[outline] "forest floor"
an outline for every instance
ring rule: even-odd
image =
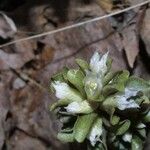
[[[82,26],[64,31],[58,33],[16,43],[6,46],[0,48],[0,149],[17,150],[61,150],[78,149],[78,145],[75,147],[71,145],[64,144],[57,140],[56,135],[59,125],[53,113],[49,111],[49,105],[55,101],[55,97],[49,92],[50,81],[50,77],[64,66],[68,66],[73,67],[75,57],[84,58],[88,61],[95,50],[104,53],[109,49],[109,54],[113,61],[113,70],[128,69],[132,75],[136,75],[145,79],[150,80],[150,9],[149,5],[145,5],[118,15],[113,17],[94,22],[89,23]],[[0,44],[37,34],[53,30],[107,14],[124,8],[123,4],[118,5],[114,11],[112,8],[112,4],[103,4],[96,0],[83,2],[82,0],[63,0],[51,1],[43,0],[40,2],[25,0],[14,6],[11,2],[8,8],[3,6],[4,13],[12,19],[18,31],[12,32],[12,24],[7,22],[2,14],[0,14]],[[130,5],[134,5],[143,1],[141,0],[133,0]]]

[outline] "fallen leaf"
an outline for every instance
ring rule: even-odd
[[[23,63],[22,59],[19,54],[11,54],[7,53],[2,50],[0,50],[0,70],[7,70],[11,68],[16,69],[17,69],[24,65],[24,61]]]
[[[104,9],[108,12],[112,11],[113,7],[113,1],[111,0],[97,0],[97,3]]]
[[[15,79],[13,83],[13,87],[14,89],[18,89],[22,88],[27,84],[20,78],[16,78],[18,79]]]
[[[17,30],[16,26],[12,19],[7,16],[7,15],[2,12],[0,12],[0,37],[2,37],[4,39],[10,38],[14,36],[13,35],[17,32]]]
[[[5,142],[7,135],[6,136],[6,131],[10,130],[6,127],[8,127],[6,121],[8,112],[10,111],[10,105],[8,93],[8,86],[9,84],[7,82],[6,80],[4,85],[4,83],[5,82],[0,82],[0,148],[1,150]],[[3,81],[3,77],[2,76],[2,81]],[[8,81],[10,80],[7,77]]]
[[[128,0],[96,0],[97,3],[107,12],[112,12],[113,11],[120,10],[128,6],[129,4]]]
[[[30,42],[24,41],[25,42],[16,43],[13,48],[13,46],[12,45],[12,49],[15,49],[15,52],[8,52],[10,53],[3,51],[5,50],[0,49],[0,70],[7,70],[11,68],[16,69],[18,69],[24,66],[24,64],[35,58],[35,56],[33,52],[33,51],[36,47],[35,43],[34,42]]]
[[[37,139],[39,138],[33,137],[32,137],[26,134],[22,131],[16,130],[13,135],[10,139],[8,143],[6,144],[8,144],[8,148],[10,149],[17,150],[32,150],[30,149],[35,150],[47,150],[46,146],[44,146],[44,144],[39,140]]]
[[[44,66],[52,61],[52,59],[54,55],[54,49],[49,46],[45,46],[42,52],[41,57],[41,61],[44,65]]]
[[[129,67],[132,68],[134,67],[134,64],[137,57],[139,53],[139,40],[137,36],[137,34],[135,30],[135,26],[131,26],[129,27],[124,29],[122,33],[123,39],[123,44],[127,59]]]
[[[150,57],[150,9],[147,9],[144,19],[144,20],[141,30],[141,36],[143,41],[145,45],[146,51],[147,52],[149,57]]]

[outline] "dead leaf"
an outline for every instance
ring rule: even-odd
[[[106,12],[110,12],[109,13],[113,11],[120,10],[127,7],[128,5],[129,7],[129,3],[128,0],[114,0],[116,1],[112,0],[96,0],[96,1]]]
[[[52,61],[52,59],[54,55],[54,49],[51,47],[47,45],[45,46],[44,47],[42,51],[41,58],[41,62],[44,66]]]
[[[19,150],[47,150],[46,146],[44,146],[44,144],[39,140],[37,139],[39,138],[35,138],[28,135],[21,131],[17,130],[16,130],[12,137],[10,139],[8,143],[7,142],[8,146],[8,149]]]
[[[5,39],[12,37],[13,37],[13,36],[17,31],[16,25],[15,24],[12,19],[7,16],[7,15],[2,12],[0,12],[0,37],[4,38]]]
[[[97,0],[97,2],[102,8],[108,12],[112,11],[113,5],[113,1],[111,0]]]
[[[6,121],[8,112],[10,111],[10,104],[9,99],[8,88],[9,84],[7,83],[9,83],[9,79],[7,75],[5,75],[7,79],[7,82],[6,80],[4,84],[5,76],[3,80],[3,76],[1,79],[2,81],[0,83],[0,148],[1,150],[7,137],[6,132],[6,131],[10,130],[6,127],[8,127]]]
[[[143,41],[145,45],[146,50],[150,58],[150,9],[147,9],[146,13],[142,27],[141,32],[141,36]]]
[[[24,61],[23,63],[22,59],[19,54],[11,54],[7,53],[2,50],[0,50],[0,70],[9,70],[10,68],[17,69],[23,66],[24,65]]]
[[[0,70],[7,70],[11,68],[16,69],[18,69],[24,66],[24,64],[35,58],[33,50],[36,48],[36,43],[34,42],[23,41],[25,42],[16,43],[12,49],[15,49],[13,53],[10,52],[10,53],[5,52],[4,50],[0,50]]]
[[[137,55],[138,57],[139,49],[139,40],[137,36],[137,34],[135,30],[135,26],[131,26],[123,30],[122,34],[123,38],[123,44],[127,59],[129,67],[132,68],[134,67],[134,65]]]
[[[20,78],[16,78],[18,79],[15,79],[13,83],[13,87],[14,89],[18,89],[22,88],[27,84]]]
[[[145,64],[143,64],[142,58],[138,57],[137,56],[136,66],[133,71],[133,74],[139,77],[143,78],[147,80],[150,80],[150,76],[149,71],[148,73],[146,66],[145,68]]]

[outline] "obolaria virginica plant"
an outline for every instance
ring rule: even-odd
[[[150,82],[144,80],[140,78],[134,76],[130,76],[128,71],[125,70],[121,71],[113,72],[111,69],[111,60],[108,56],[108,51],[106,54],[102,55],[97,52],[95,52],[91,59],[89,64],[84,60],[80,59],[76,59],[76,63],[78,64],[79,68],[75,69],[71,69],[65,68],[60,72],[52,77],[51,89],[59,100],[51,106],[51,110],[55,110],[57,116],[62,123],[62,127],[60,132],[58,134],[58,139],[64,142],[73,142],[75,141],[81,143],[85,141],[87,145],[87,149],[98,150],[114,149],[125,150],[142,150],[144,145],[145,140],[149,129],[148,126],[150,122]]]

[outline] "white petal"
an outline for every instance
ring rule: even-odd
[[[101,71],[103,75],[107,72],[107,61],[109,52],[105,53],[107,54],[104,54],[100,60],[99,65],[99,71]]]
[[[132,138],[132,134],[128,133],[125,133],[123,136],[123,140],[126,142],[131,142]]]
[[[17,30],[16,26],[12,20],[13,19],[11,19],[3,13],[1,11],[1,13],[4,17],[9,25],[10,25],[11,29],[15,32],[17,32]]]
[[[80,94],[75,90],[70,87],[69,86],[68,84],[61,82],[57,81],[53,83],[52,82],[52,86],[55,88],[56,92],[56,97],[60,99],[71,99],[73,101],[82,101],[82,98]]]
[[[118,107],[121,111],[122,110],[129,108],[139,108],[139,106],[133,99],[127,100],[130,98],[134,96],[136,96],[138,91],[132,88],[126,88],[124,94],[120,95],[116,97],[117,99]]]
[[[0,12],[0,17],[2,17],[5,23],[3,24],[2,22],[2,27],[0,29],[0,36],[5,39],[9,37],[15,35],[13,34],[17,32],[16,24],[15,26],[15,24],[11,18],[10,18],[2,12]]]
[[[128,101],[124,95],[123,96],[119,96],[115,97],[117,98],[117,103],[118,109],[123,110],[127,109],[128,108],[139,108],[139,106],[134,100],[130,100]]]
[[[98,65],[97,65],[100,59],[100,56],[98,52],[95,52],[90,61],[90,67],[93,72],[97,72],[98,68]]]
[[[105,54],[100,58],[100,56],[98,52],[95,52],[91,59],[90,64],[90,70],[91,68],[92,72],[97,73],[102,76],[107,72],[107,65],[106,65],[108,57],[108,52]]]
[[[139,123],[137,126],[137,128],[141,129],[146,127],[146,125],[142,123]]]
[[[87,101],[83,101],[81,102],[74,102],[70,103],[66,108],[65,106],[66,111],[72,114],[87,113],[89,113],[93,111],[92,107],[90,105]]]
[[[95,145],[99,140],[100,142],[100,137],[102,134],[102,119],[100,118],[98,118],[95,122],[92,128],[88,137],[88,139],[89,139],[92,146],[96,146]]]
[[[125,88],[125,97],[127,98],[131,97],[136,96],[136,95],[138,92],[138,90],[136,90],[133,88]]]

